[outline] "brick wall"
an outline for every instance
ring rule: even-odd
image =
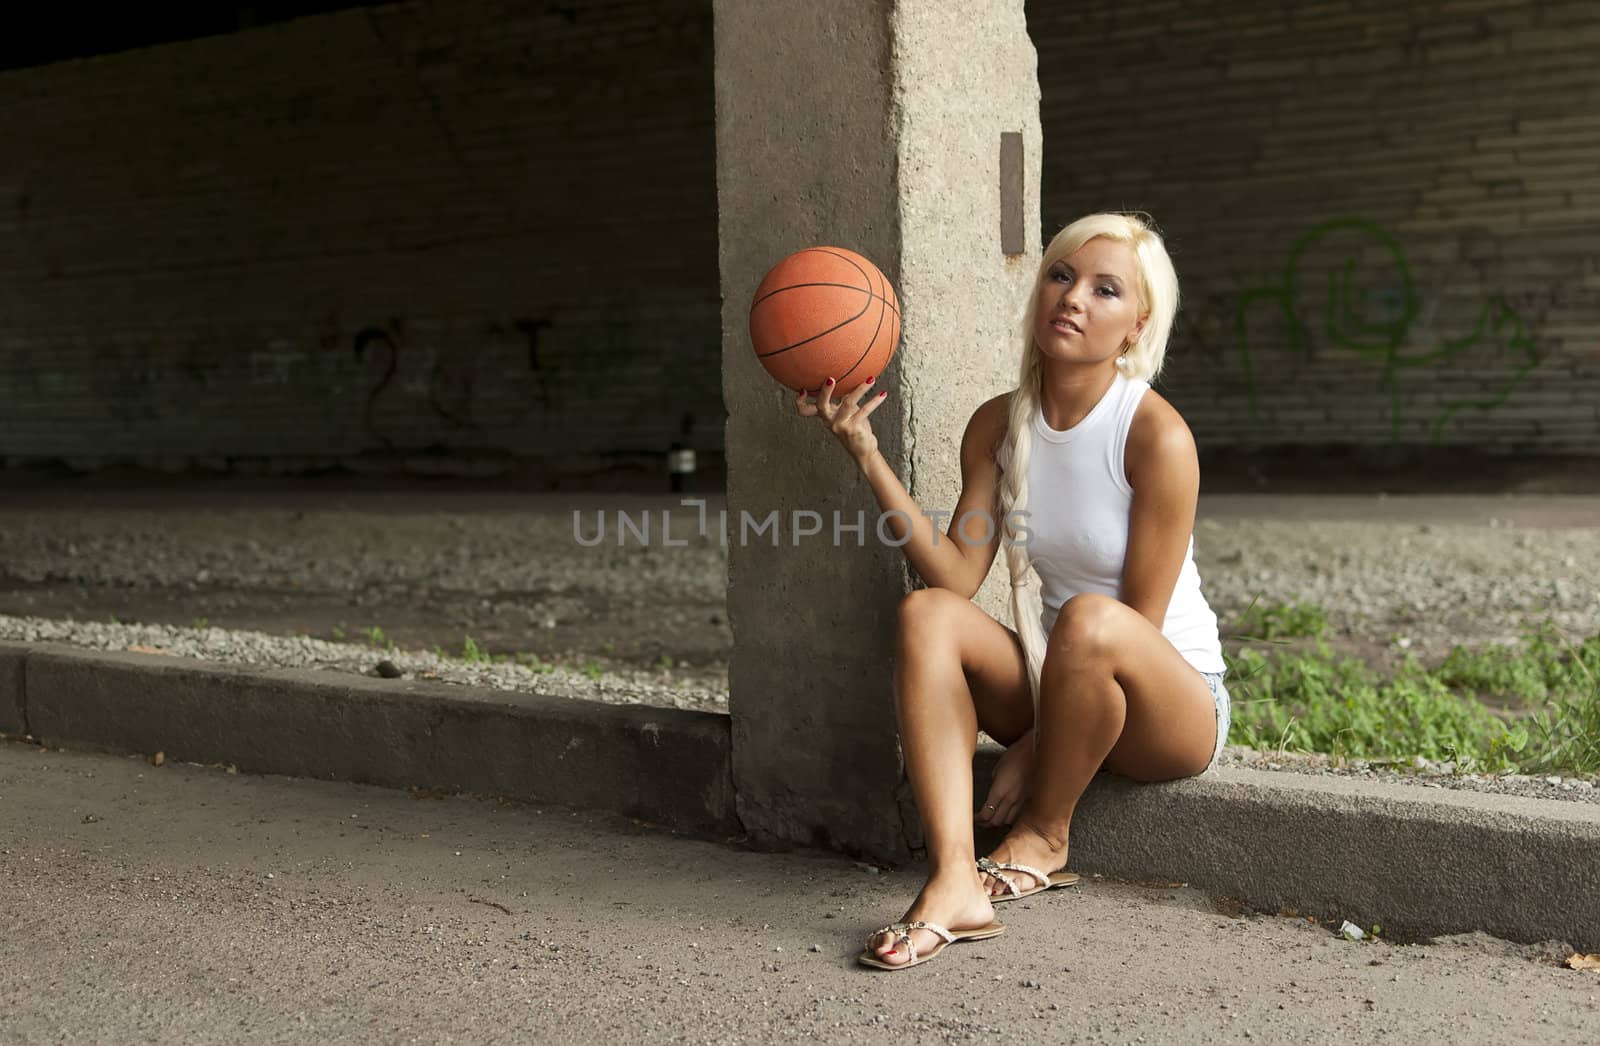
[[[1110,6],[1030,4],[1030,29],[1039,51],[1045,149],[1042,197],[1046,237],[1079,214],[1107,208],[1147,210],[1167,234],[1184,296],[1162,389],[1186,415],[1203,449],[1302,444],[1446,446],[1600,454],[1600,68],[1600,9],[1591,3],[1541,3],[1507,0],[1358,0],[1277,5],[1130,0]]]
[[[688,422],[688,442],[713,458],[722,445],[710,4],[704,0],[591,0],[563,5],[472,0],[399,4],[312,17],[235,34],[0,74],[0,460],[295,469],[351,464],[655,461]],[[1144,208],[1167,232],[1185,295],[1162,388],[1187,416],[1204,450],[1276,445],[1437,446],[1600,454],[1600,72],[1600,16],[1592,5],[1493,1],[1268,5],[1136,0],[1102,8],[1040,3],[1029,6],[1043,90],[1045,235],[1090,209]]]
[[[0,73],[0,458],[13,465],[62,459],[90,466],[125,460],[159,466],[299,468],[405,460],[593,462],[638,454],[656,462],[688,422],[690,444],[720,447],[722,425],[710,5],[704,0],[591,0],[563,5],[474,0],[400,4],[321,15],[225,36]]]

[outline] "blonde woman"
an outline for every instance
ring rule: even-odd
[[[1070,822],[1081,794],[1100,768],[1144,782],[1198,775],[1214,765],[1226,738],[1230,713],[1216,619],[1201,592],[1191,540],[1200,481],[1195,443],[1180,414],[1148,385],[1160,370],[1177,305],[1178,283],[1162,239],[1148,223],[1127,214],[1093,214],[1067,225],[1046,247],[1025,315],[1019,386],[976,408],[959,448],[964,486],[948,534],[941,540],[879,452],[868,419],[885,394],[860,402],[871,382],[836,400],[829,385],[797,398],[798,414],[822,419],[858,463],[884,510],[901,510],[894,537],[927,587],[910,593],[900,605],[894,685],[905,766],[924,828],[931,876],[901,921],[871,935],[861,962],[897,970],[929,960],[954,941],[997,935],[993,904],[1077,881],[1067,869]],[[970,766],[980,728],[1005,746],[977,822],[1011,827],[995,852],[976,860]],[[1012,611],[1021,633],[1004,627],[971,601],[1003,545],[1012,585]],[[1043,614],[1034,619],[1025,596],[1035,575],[1041,581]]]

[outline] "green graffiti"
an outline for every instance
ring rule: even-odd
[[[1378,368],[1380,385],[1388,396],[1391,431],[1398,438],[1403,409],[1397,375],[1404,370],[1440,366],[1466,351],[1483,346],[1499,346],[1501,358],[1517,361],[1512,376],[1486,396],[1453,401],[1442,406],[1430,425],[1433,442],[1439,442],[1448,421],[1464,409],[1490,410],[1501,405],[1543,360],[1521,315],[1499,294],[1480,301],[1473,329],[1461,338],[1443,338],[1426,347],[1413,344],[1412,331],[1419,312],[1419,296],[1406,254],[1397,238],[1377,223],[1358,217],[1341,217],[1317,224],[1297,239],[1285,259],[1280,283],[1246,289],[1238,295],[1233,316],[1250,416],[1259,419],[1255,371],[1248,321],[1253,309],[1264,304],[1274,307],[1287,333],[1287,347],[1296,362],[1311,357],[1313,344],[1354,352]],[[1350,248],[1327,273],[1324,301],[1302,301],[1299,288],[1302,278],[1316,275],[1303,271],[1306,255],[1338,233],[1355,236],[1359,249]],[[1362,283],[1361,275],[1376,268],[1386,277],[1381,295]],[[1320,327],[1314,331],[1303,317],[1320,316]]]

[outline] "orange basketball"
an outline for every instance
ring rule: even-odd
[[[795,252],[770,269],[756,290],[750,311],[750,333],[757,357],[768,372],[791,391],[818,391],[829,376],[835,379],[835,393],[849,392],[870,376],[882,375],[897,347],[901,328],[899,300],[888,280],[871,261],[847,249],[821,245]]]

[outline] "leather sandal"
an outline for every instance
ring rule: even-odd
[[[1005,887],[1006,893],[988,897],[992,904],[1017,900],[1060,887],[1072,886],[1082,879],[1077,873],[1064,870],[1053,873],[1048,873],[1030,866],[1009,862],[997,862],[987,857],[977,859],[977,869],[997,880]],[[1022,872],[1032,877],[1037,885],[1026,890],[1019,890],[1013,877],[1006,875],[1005,871]]]
[[[924,921],[906,923],[895,923],[875,931],[866,938],[865,949],[858,957],[858,962],[870,967],[892,971],[904,969],[932,960],[949,945],[960,941],[983,940],[999,936],[1006,930],[1002,924],[994,922],[977,929],[952,931],[941,925]],[[909,954],[909,960],[903,963],[890,963],[879,958],[872,948],[873,941],[885,933],[893,933],[898,946],[902,941]],[[926,930],[940,938],[940,942],[929,952],[919,955],[911,939],[910,932],[918,929]]]

